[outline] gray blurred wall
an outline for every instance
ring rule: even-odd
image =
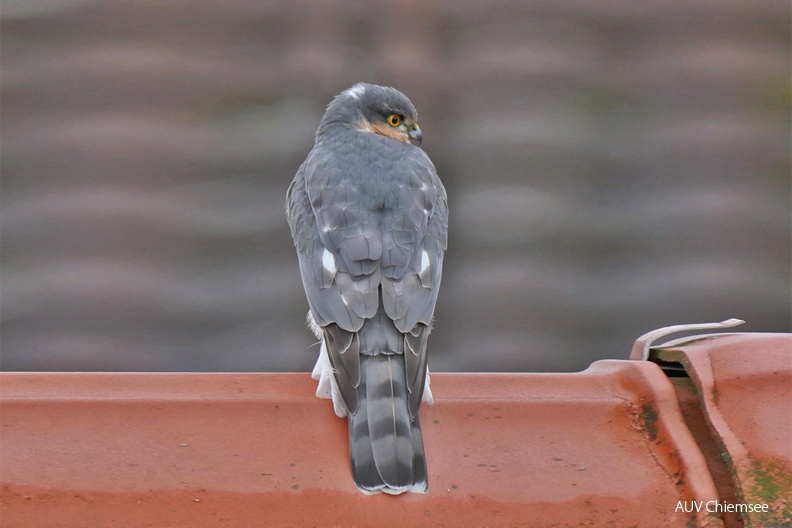
[[[285,190],[309,149],[325,104],[339,91],[360,80],[396,86],[410,96],[420,112],[425,145],[448,189],[451,212],[450,242],[429,362],[434,371],[565,371],[582,369],[597,358],[624,358],[636,336],[663,325],[743,318],[746,331],[790,331],[790,9],[787,1],[721,0],[465,2],[346,2],[6,0],[0,13],[2,37],[2,369],[11,370],[291,371],[309,369],[318,353],[303,323],[306,306],[283,208]]]

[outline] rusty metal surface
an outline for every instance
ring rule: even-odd
[[[674,389],[655,364],[629,361],[600,361],[578,374],[439,374],[432,377],[437,404],[421,409],[430,474],[430,492],[425,495],[364,497],[355,490],[347,464],[347,438],[345,422],[334,417],[329,402],[313,398],[314,386],[307,374],[0,374],[2,437],[3,524],[10,527],[143,526],[197,527],[208,526],[453,526],[524,527],[611,526],[674,527],[723,526],[718,518],[675,511],[679,501],[713,500],[718,497],[704,460],[681,417]]]

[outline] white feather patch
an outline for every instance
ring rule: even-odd
[[[343,93],[352,97],[359,100],[361,96],[365,93],[365,86],[363,83],[359,83],[344,91]]]
[[[422,250],[421,257],[421,262],[420,269],[419,273],[423,274],[424,273],[428,270],[430,265],[430,261],[429,256],[426,250]]]
[[[311,331],[320,341],[323,337],[323,330],[315,321],[309,309],[306,316],[306,323]]]
[[[326,270],[332,275],[336,274],[337,269],[334,256],[325,248],[322,255],[322,264],[325,270]]]
[[[427,367],[427,370],[424,387],[424,391],[422,397],[422,403],[425,403],[429,405],[433,405],[434,401],[430,386],[430,375]]]
[[[342,418],[347,416],[347,411],[333,375],[333,371],[325,344],[323,339],[321,346],[319,357],[312,371],[312,378],[318,381],[316,396],[321,399],[332,399],[335,414]]]

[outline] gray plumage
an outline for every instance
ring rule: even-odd
[[[353,477],[359,488],[366,493],[426,492],[428,481],[418,413],[427,379],[427,343],[441,279],[443,257],[447,244],[447,195],[427,154],[414,144],[421,139],[416,110],[407,98],[395,89],[360,83],[341,93],[330,103],[318,129],[315,144],[294,178],[287,195],[287,216],[298,255],[301,275],[310,308],[309,320],[323,343],[314,377],[330,380],[336,413],[348,416]]]

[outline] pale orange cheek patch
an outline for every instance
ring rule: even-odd
[[[392,138],[403,143],[409,143],[409,137],[397,129],[392,127],[388,125],[380,124],[370,124],[370,130],[378,134]]]

